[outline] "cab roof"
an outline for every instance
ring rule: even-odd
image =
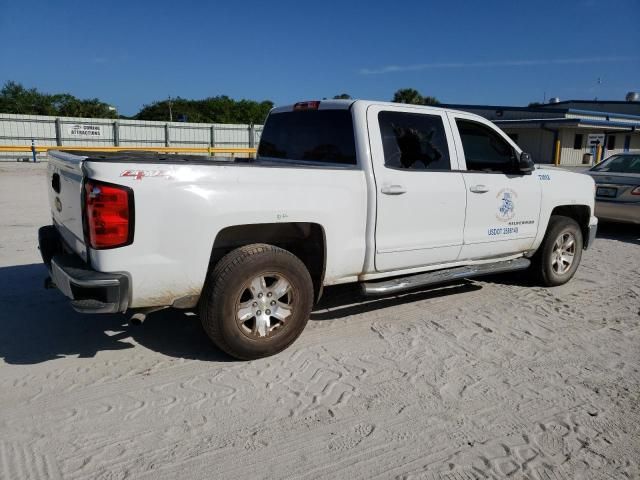
[[[276,107],[272,109],[270,113],[278,113],[289,112],[300,109],[301,110],[311,109],[324,110],[349,110],[355,103],[364,104],[365,107],[372,105],[395,107],[401,106],[410,107],[418,109],[431,110],[436,110],[478,116],[470,112],[443,107],[438,106],[407,104],[392,102],[371,100],[355,99],[325,99],[321,100],[309,100]],[[313,106],[308,106],[313,103]]]

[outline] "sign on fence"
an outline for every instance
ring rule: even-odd
[[[69,137],[81,137],[88,138],[103,137],[103,127],[104,126],[100,125],[74,124],[69,126],[68,131]]]

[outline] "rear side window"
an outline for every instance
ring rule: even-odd
[[[269,115],[262,134],[258,150],[258,157],[265,157],[292,160],[299,160],[322,163],[333,163],[347,165],[356,165],[356,159],[354,133],[352,117],[349,110],[302,110],[298,111],[276,113]]]
[[[517,173],[516,158],[515,151],[505,139],[492,129],[486,126],[476,122],[459,119],[456,122],[461,138],[466,162],[467,170],[491,172],[510,173]]]
[[[436,115],[384,111],[377,114],[382,138],[385,162],[385,166],[392,168],[416,170],[451,170],[449,153],[442,118]]]

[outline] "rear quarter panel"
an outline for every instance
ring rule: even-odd
[[[364,174],[362,170],[239,165],[141,165],[122,163],[86,162],[84,166],[86,177],[128,186],[134,190],[135,220],[134,242],[129,246],[110,250],[90,250],[90,262],[99,271],[128,273],[132,280],[131,307],[170,305],[177,299],[189,296],[199,296],[203,286],[214,241],[218,232],[227,227],[237,225],[284,222],[314,222],[322,226],[325,233],[327,254],[325,284],[340,283],[362,271],[365,252],[366,206],[366,191]],[[146,172],[142,177],[123,173],[140,170]]]

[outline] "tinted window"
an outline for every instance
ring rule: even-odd
[[[619,156],[613,156],[592,168],[593,171],[598,171],[616,173],[640,173],[640,155],[623,155]]]
[[[258,151],[258,156],[282,159],[299,160],[355,165],[356,160],[354,134],[351,113],[347,110],[304,110],[299,111],[276,113],[269,115],[262,134]]]
[[[615,135],[609,135],[607,138],[607,148],[608,150],[612,150],[616,148],[616,139]]]
[[[509,173],[517,173],[516,160],[514,149],[494,130],[479,123],[458,119],[456,122],[461,137],[467,168],[468,170]]]
[[[582,149],[583,139],[583,135],[581,134],[575,134],[574,141],[573,149],[580,150],[578,149]]]
[[[386,111],[379,113],[378,117],[382,139],[386,167],[420,170],[450,170],[450,160],[443,123],[441,117],[432,115]]]

